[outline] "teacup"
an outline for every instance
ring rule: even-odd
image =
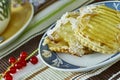
[[[2,34],[5,30],[6,29],[8,24],[10,20],[10,13],[12,12],[10,10],[11,6],[10,8],[11,4],[11,0],[0,0],[0,34]]]

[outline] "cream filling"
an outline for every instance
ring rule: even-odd
[[[69,22],[72,24],[72,29],[76,28],[77,26],[77,19],[73,16],[79,15],[79,13],[77,12],[67,12],[60,18],[62,19],[58,20],[54,28],[48,31],[47,34],[49,37],[49,38],[53,39],[52,33],[56,31],[58,28],[59,30],[59,26],[60,28],[62,24],[63,25]]]

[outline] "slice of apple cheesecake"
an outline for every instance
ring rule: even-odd
[[[105,53],[115,53],[120,51],[120,12],[116,10],[110,8],[104,5],[91,5],[82,8],[81,7],[79,12],[68,12],[62,16],[60,20],[58,20],[54,28],[50,30],[47,32],[47,36],[45,39],[44,44],[48,44],[50,50],[58,52],[67,53],[80,56],[94,52]]]
[[[49,49],[52,51],[63,53],[68,53],[73,55],[82,56],[82,55],[91,53],[94,52],[90,49],[81,45],[81,43],[80,43],[75,35],[76,35],[74,31],[74,30],[77,26],[77,19],[75,19],[79,16],[80,16],[79,12],[68,12],[62,16],[60,20],[58,20],[54,28],[50,30],[47,32],[47,36],[44,41],[44,45],[47,44],[48,44]]]
[[[80,44],[93,50],[94,51],[102,53],[114,53],[119,52],[120,48],[120,12],[116,10],[110,8],[104,5],[98,5],[100,6],[95,6],[91,8],[90,6],[85,7],[81,9],[80,10],[80,14],[81,14],[77,19],[78,23],[78,27],[77,25],[75,32],[75,36],[79,39]]]

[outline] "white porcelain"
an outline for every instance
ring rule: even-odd
[[[42,45],[45,38],[45,36],[47,36],[46,32],[42,38],[39,45],[39,56],[44,64],[45,64],[51,68],[62,71],[65,71],[80,72],[94,70],[100,68],[104,66],[106,66],[110,64],[115,63],[115,62],[120,60],[120,54],[119,52],[115,54],[108,54],[96,53],[85,55],[81,57],[73,56],[68,54],[62,53],[58,53],[50,51],[48,46],[46,45]],[[103,4],[107,6],[116,10],[120,10],[120,1],[103,1],[105,2],[101,2],[94,4],[91,5],[99,5]],[[54,27],[55,25],[54,23],[48,30],[48,31]]]

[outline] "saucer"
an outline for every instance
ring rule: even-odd
[[[25,4],[17,6],[18,7],[11,7],[11,19],[7,27],[7,28],[0,36],[4,38],[4,39],[0,44],[0,49],[4,48],[5,47],[15,40],[18,36],[20,36],[21,33],[25,30],[32,18],[34,13],[33,5],[29,3],[25,3]],[[2,55],[1,53],[0,55]]]

